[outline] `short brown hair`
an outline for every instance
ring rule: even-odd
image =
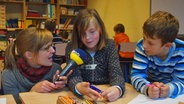
[[[168,42],[173,42],[175,39],[178,33],[179,29],[179,23],[176,17],[175,17],[171,14],[167,12],[163,11],[159,11],[155,13],[152,16],[146,20],[143,26],[143,33],[149,37],[153,38],[155,35],[158,39],[159,37],[162,41],[162,43],[163,45]]]
[[[53,19],[47,19],[45,22],[45,28],[52,32],[56,29],[56,21]]]
[[[123,24],[118,24],[114,26],[114,31],[116,32],[120,32],[124,33],[125,32],[125,28]]]
[[[59,37],[60,36],[65,39],[68,39],[69,33],[66,31],[62,31],[59,33]]]

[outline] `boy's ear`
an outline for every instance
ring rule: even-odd
[[[169,48],[173,45],[171,44],[173,43],[169,42],[164,45],[168,48]]]
[[[27,59],[31,59],[33,56],[32,52],[28,51],[25,52],[25,56]]]

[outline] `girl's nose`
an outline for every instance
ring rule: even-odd
[[[86,34],[85,37],[86,39],[90,39],[90,35],[88,34]]]

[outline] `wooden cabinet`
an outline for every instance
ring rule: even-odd
[[[1,7],[0,14],[1,12],[0,16],[1,14],[0,19],[0,29],[5,29],[9,30],[16,29],[21,29],[25,28],[25,2],[24,0],[1,0],[0,3],[0,9]]]
[[[56,10],[56,2],[52,2],[48,1],[42,2],[36,1],[38,2],[32,1],[26,1],[26,8],[27,12],[26,19],[26,27],[30,25],[31,24],[37,25],[37,27],[44,21],[49,18],[53,18],[56,19],[56,13],[57,15]]]
[[[0,9],[1,13],[0,20],[0,29],[8,29],[15,30],[20,29],[20,30],[28,27],[28,25],[33,24],[38,25],[43,21],[44,21],[49,18],[53,18],[56,19],[57,23],[58,26],[60,30],[72,30],[72,25],[75,17],[79,10],[83,9],[87,7],[87,0],[0,0]],[[4,13],[2,12],[4,9]],[[5,7],[5,9],[2,8]]]
[[[57,24],[59,24],[59,29],[62,30],[72,30],[73,28],[74,19],[81,9],[83,9],[87,7],[87,0],[59,0],[57,6],[57,11],[59,12],[56,12],[60,15],[57,16],[57,20],[58,20]]]
[[[52,0],[53,1],[47,0],[0,0],[0,9],[1,13],[0,20],[0,30],[16,30],[20,30],[26,28],[27,28],[28,25],[32,24],[39,25],[40,23],[41,22],[49,18],[55,18],[56,20],[56,8],[57,4],[56,2]]]

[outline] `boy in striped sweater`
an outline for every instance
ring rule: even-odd
[[[167,97],[174,98],[179,95],[184,93],[184,41],[177,39],[176,38],[177,35],[179,30],[179,23],[177,19],[171,14],[167,12],[163,11],[159,11],[155,13],[152,16],[146,20],[143,26],[143,38],[138,42],[134,58],[131,74],[131,82],[134,87],[140,92],[148,96],[153,99],[160,98],[165,98]]]

